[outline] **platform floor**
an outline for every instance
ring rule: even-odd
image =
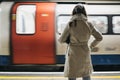
[[[0,72],[0,80],[69,80],[63,76],[63,72]],[[92,77],[91,75],[92,80],[120,80],[120,71],[115,71],[117,72],[93,72]],[[77,80],[83,80],[81,78],[77,78]]]

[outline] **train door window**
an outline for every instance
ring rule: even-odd
[[[58,26],[58,33],[61,34],[69,21],[71,17],[72,16],[59,16],[58,19],[57,28]]]
[[[107,33],[108,27],[108,21],[106,16],[89,16],[88,19],[91,23],[92,22],[95,27],[102,33]]]
[[[16,14],[16,33],[19,34],[34,34],[35,32],[35,16],[36,6],[34,5],[22,5],[18,6]]]
[[[113,32],[116,33],[120,33],[120,16],[114,16],[113,19],[113,23],[112,21],[113,27]]]

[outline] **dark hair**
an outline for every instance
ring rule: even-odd
[[[72,15],[79,14],[84,14],[87,18],[87,16],[84,6],[82,4],[78,4],[77,7],[76,5],[72,12]]]
[[[84,6],[82,4],[78,4],[77,7],[76,5],[72,12],[72,15],[80,14],[84,14],[87,18],[87,16]],[[77,24],[76,20],[73,21],[68,24],[71,26],[72,26],[72,23],[75,27]]]

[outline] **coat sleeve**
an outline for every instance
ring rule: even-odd
[[[92,28],[92,34],[94,37],[95,38],[91,44],[90,47],[93,48],[101,41],[102,41],[103,38],[101,33],[90,23],[90,25]]]
[[[64,30],[61,36],[58,40],[60,43],[65,43],[69,35],[70,35],[69,30],[69,25],[68,23]]]

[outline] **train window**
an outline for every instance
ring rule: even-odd
[[[16,14],[16,33],[19,34],[34,34],[35,32],[35,16],[36,6],[34,5],[22,5],[18,6]]]
[[[108,20],[106,16],[88,16],[88,20],[93,23],[94,26],[102,33],[107,33],[108,27]],[[62,33],[64,29],[71,17],[72,16],[59,16],[58,19],[58,25],[57,23],[58,29],[58,33]]]
[[[120,16],[114,16],[113,19],[113,23],[112,21],[113,27],[113,32],[116,33],[120,33]]]
[[[57,23],[58,29],[58,33],[61,34],[69,21],[71,17],[72,16],[59,16],[58,19],[58,25]]]
[[[90,16],[88,17],[90,22],[92,22],[95,27],[102,33],[107,33],[108,25],[108,21],[106,16]]]

